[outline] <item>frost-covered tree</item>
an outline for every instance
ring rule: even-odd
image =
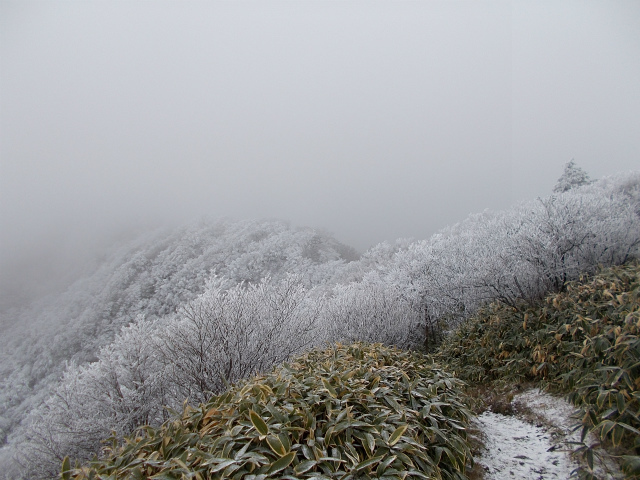
[[[566,164],[565,165],[564,170],[553,189],[553,192],[558,193],[565,192],[573,188],[589,184],[591,181],[585,170],[576,165],[575,161],[573,159]]]
[[[157,326],[152,322],[141,320],[122,330],[113,343],[100,351],[96,362],[86,365],[70,365],[55,392],[47,401],[30,414],[27,420],[29,426],[24,433],[17,458],[27,478],[32,479],[55,478],[59,472],[61,461],[66,456],[86,460],[100,452],[103,441],[113,432],[119,437],[132,432],[137,427],[148,424],[158,424],[167,418],[166,405],[170,405],[173,399],[168,396],[170,388],[157,352]]]
[[[257,284],[241,284],[226,290],[220,287],[220,280],[216,279],[209,283],[204,293],[195,300],[185,305],[163,332],[158,350],[166,366],[166,370],[177,392],[178,398],[187,398],[192,402],[204,402],[214,393],[219,393],[229,384],[258,372],[264,371],[305,348],[323,341],[325,336],[318,322],[321,304],[317,299],[312,299],[298,276],[291,275],[278,282],[265,279]]]
[[[344,342],[363,341],[393,345],[403,348],[420,348],[424,340],[423,318],[415,303],[392,286],[382,281],[377,273],[373,272],[362,281],[334,287],[323,308],[323,320],[328,330],[330,340]]]
[[[29,428],[24,432],[18,457],[29,479],[54,478],[59,471],[60,462],[66,456],[85,461],[100,452],[103,440],[114,433],[118,440],[143,425],[158,425],[168,418],[167,407],[178,410],[185,400],[194,403],[204,402],[231,383],[267,369],[305,348],[324,342],[325,334],[318,323],[322,299],[312,299],[298,276],[289,275],[280,281],[265,279],[257,284],[242,284],[226,289],[220,279],[211,280],[202,294],[171,317],[155,321],[139,320],[122,330],[113,343],[99,352],[97,361],[87,365],[71,365],[53,395],[28,418]]]
[[[627,174],[519,205],[501,212],[485,212],[469,216],[464,222],[444,229],[429,240],[417,242],[396,253],[385,267],[378,267],[382,282],[411,297],[424,309],[426,322],[434,322],[437,327],[447,329],[476,312],[482,305],[496,300],[518,308],[521,302],[535,302],[549,292],[562,289],[566,281],[576,279],[582,272],[593,272],[598,266],[619,264],[637,256],[640,243],[640,223],[638,213],[638,191],[640,187],[640,174]]]

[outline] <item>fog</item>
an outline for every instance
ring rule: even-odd
[[[584,1],[274,2],[107,2],[3,0],[0,4],[0,260],[3,297],[21,299],[63,283],[98,261],[93,254],[125,235],[161,224],[180,224],[199,217],[282,218],[297,224],[324,228],[361,251],[380,242],[401,237],[426,238],[444,226],[486,208],[497,209],[550,192],[565,163],[572,158],[594,178],[638,168],[640,145],[640,4],[636,1]]]

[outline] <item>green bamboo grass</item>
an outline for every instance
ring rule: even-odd
[[[471,415],[463,403],[462,382],[453,377],[424,355],[383,346],[359,343],[314,350],[266,374],[241,383],[197,408],[187,406],[181,416],[155,429],[146,427],[119,447],[114,440],[105,457],[92,461],[89,465],[72,467],[68,459],[63,466],[62,479],[247,479],[352,479],[365,478],[400,479],[411,478],[464,480],[465,466],[472,461],[465,432]]]
[[[640,389],[640,265],[636,262],[623,266],[608,268],[592,278],[583,277],[580,281],[567,284],[565,291],[549,296],[540,306],[517,309],[494,303],[459,328],[435,357],[455,372],[458,377],[470,383],[502,383],[535,382],[552,391],[566,393],[569,399],[582,410],[581,425],[582,441],[590,431],[612,448],[620,457],[627,478],[640,478]],[[584,478],[592,478],[593,450],[585,445],[577,450],[586,460],[588,471],[582,473]]]

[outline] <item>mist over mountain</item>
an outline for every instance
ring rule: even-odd
[[[158,424],[186,400],[196,403],[229,385],[312,346],[339,341],[368,341],[430,352],[457,325],[492,300],[509,306],[534,302],[599,264],[616,265],[638,256],[640,205],[638,163],[640,120],[640,3],[634,0],[538,2],[468,0],[416,2],[346,1],[174,2],[111,2],[2,0],[0,8],[0,477],[34,480],[55,477],[65,455],[84,461],[100,451],[102,439],[115,430],[116,441],[145,423]]]
[[[551,181],[562,173],[562,165],[573,158],[595,178],[636,168],[640,126],[638,2],[632,1],[585,2],[570,0],[562,3],[461,0],[456,2],[246,2],[108,2],[3,0],[0,7],[0,303],[15,305],[68,286],[70,281],[96,267],[95,258],[121,236],[131,239],[142,231],[168,224],[176,228],[203,216],[244,218],[284,218],[295,224],[328,229],[339,240],[363,252],[381,242],[404,238],[425,238],[476,211],[502,209],[516,202],[550,194]]]
[[[356,250],[342,244],[326,234],[309,228],[296,228],[283,221],[240,221],[222,220],[215,222],[201,222],[180,228],[156,230],[142,235],[131,242],[125,243],[104,258],[95,271],[76,281],[63,292],[46,296],[25,307],[4,310],[0,318],[3,334],[0,340],[0,375],[3,395],[0,404],[0,426],[3,440],[28,411],[49,395],[68,362],[80,364],[95,361],[97,352],[112,341],[121,328],[140,318],[151,319],[171,314],[202,292],[208,279],[217,275],[230,287],[242,282],[255,283],[267,277],[277,280],[288,274],[297,274],[303,283],[310,286],[329,280],[338,266],[358,258]]]
[[[562,290],[564,283],[601,265],[617,265],[637,256],[640,243],[640,175],[632,172],[592,182],[583,170],[569,162],[553,195],[516,205],[507,210],[475,214],[425,240],[405,240],[379,244],[361,255],[321,230],[293,226],[284,221],[201,221],[178,228],[154,230],[113,248],[96,269],[58,294],[43,297],[24,307],[5,310],[0,318],[4,336],[0,339],[0,424],[3,446],[0,457],[9,479],[27,471],[25,478],[47,478],[58,470],[61,455],[90,456],[112,429],[123,435],[145,422],[156,424],[166,418],[166,406],[179,407],[185,398],[201,402],[227,384],[264,369],[303,349],[328,342],[362,340],[428,350],[442,340],[443,334],[493,299],[514,307],[520,302],[535,302],[549,292]],[[202,349],[202,367],[195,368],[193,353]],[[199,316],[204,311],[216,311],[212,321]],[[115,404],[113,395],[124,397]],[[208,338],[206,347],[198,344]]]

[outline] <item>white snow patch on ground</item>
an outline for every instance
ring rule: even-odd
[[[554,396],[536,389],[531,389],[515,396],[512,403],[516,406],[522,405],[532,410],[539,416],[544,418],[546,424],[553,427],[559,434],[570,435],[576,425],[581,422],[576,418],[571,418],[578,410],[562,397]],[[579,439],[579,432],[575,435]]]
[[[476,461],[485,467],[485,480],[522,479],[541,480],[560,479],[564,480],[570,478],[572,471],[578,467],[577,461],[570,455],[570,451],[576,447],[566,443],[580,440],[580,431],[572,429],[578,420],[572,417],[576,409],[563,398],[554,396],[536,389],[532,389],[515,396],[512,403],[516,410],[526,407],[542,420],[536,425],[527,422],[525,418],[517,415],[509,416],[486,411],[476,419],[485,437],[485,445],[486,449]],[[594,472],[598,478],[611,479],[624,478],[617,467],[611,460],[599,461]]]
[[[531,389],[514,397],[513,405],[523,405],[533,411],[544,419],[546,425],[551,427],[558,436],[554,440],[566,450],[576,449],[577,445],[568,442],[580,442],[581,430],[574,427],[580,422],[578,418],[572,417],[578,410],[563,398],[555,396],[542,392],[538,389]],[[596,448],[594,460],[594,473],[597,478],[608,479],[624,479],[623,475],[616,464],[605,452]],[[594,435],[588,435],[586,442],[591,445],[599,441]]]
[[[485,467],[485,480],[500,480],[509,478],[538,480],[557,479],[567,480],[577,466],[570,458],[568,453],[555,448],[550,433],[547,429],[530,424],[515,416],[508,416],[487,411],[478,417],[478,421],[486,438],[485,443],[487,451],[476,461]]]

